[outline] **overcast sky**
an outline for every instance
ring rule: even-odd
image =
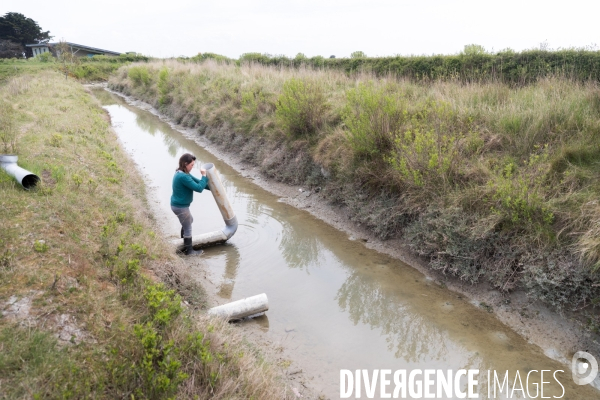
[[[317,55],[347,57],[354,51],[363,51],[369,56],[456,54],[467,44],[482,44],[489,52],[509,48],[516,50],[538,48],[545,42],[551,48],[600,46],[600,0],[545,1],[511,0],[498,1],[472,0],[465,1],[439,0],[424,1],[384,0],[286,0],[225,0],[215,1],[193,0],[106,0],[102,1],[44,0],[0,0],[0,14],[18,12],[35,20],[45,30],[49,30],[55,41],[61,40],[119,52],[133,51],[156,57],[193,56],[200,52],[213,52],[236,58],[247,52],[254,52],[295,56],[299,51],[310,57]]]

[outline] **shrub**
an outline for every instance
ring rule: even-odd
[[[128,77],[134,82],[135,86],[146,85],[150,84],[150,76],[147,68],[140,66],[134,66],[129,68],[128,73]]]
[[[467,55],[473,55],[486,54],[486,51],[484,47],[480,45],[476,44],[468,44],[470,45],[465,45],[462,54]]]
[[[524,226],[533,225],[542,227],[550,225],[554,222],[554,215],[544,198],[547,190],[546,174],[550,167],[548,160],[548,150],[546,146],[537,153],[532,154],[519,171],[513,162],[507,163],[502,169],[498,168],[494,178],[487,183],[492,190],[492,212],[501,215],[507,223]]]
[[[392,148],[394,134],[399,131],[407,117],[405,99],[397,92],[388,90],[384,88],[376,88],[371,84],[360,84],[357,88],[349,89],[347,93],[347,102],[342,112],[343,121],[348,129],[348,140],[358,157],[385,156]]]
[[[242,91],[241,94],[241,110],[251,119],[256,119],[271,114],[276,107],[274,103],[275,96],[271,93],[267,92],[259,86],[255,86]]]
[[[159,104],[164,105],[170,103],[171,99],[169,95],[170,88],[168,80],[169,76],[168,68],[164,67],[159,71],[159,77],[157,85],[159,92]]]
[[[286,133],[295,138],[307,137],[315,134],[326,125],[327,119],[327,114],[330,107],[326,99],[325,94],[321,86],[317,82],[293,78],[284,83],[282,93],[278,98],[276,110],[276,118]]]
[[[216,61],[219,62],[224,62],[228,63],[232,61],[231,59],[225,56],[219,54],[207,52],[208,53],[198,53],[197,55],[190,58],[191,61],[200,62],[211,59]]]
[[[268,64],[270,59],[271,58],[269,54],[263,54],[255,52],[251,52],[249,53],[245,53],[240,56],[238,60],[238,63],[250,63],[254,62],[255,63]]]
[[[179,384],[189,377],[188,375],[181,371],[181,363],[178,358],[180,351],[175,345],[173,341],[165,341],[162,336],[152,324],[148,323],[143,325],[139,324],[135,325],[135,333],[142,345],[143,349],[143,357],[138,368],[138,372],[143,381],[143,386],[136,389],[136,398],[143,398],[149,395],[150,398],[173,398],[177,391]]]
[[[118,65],[113,63],[92,63],[86,62],[83,64],[75,64],[68,67],[68,69],[76,78],[80,79],[84,79],[90,81],[102,81],[107,80],[109,75],[115,71],[118,67]]]
[[[161,282],[157,284],[148,284],[146,288],[145,295],[153,322],[159,326],[166,326],[183,311],[181,304],[181,297],[172,290],[167,290]]]
[[[54,58],[50,52],[45,52],[36,56],[35,58],[41,62],[47,63],[48,62],[53,62],[57,59]]]
[[[448,103],[428,101],[418,111],[412,114],[405,113],[406,124],[402,126],[400,131],[395,132],[392,152],[386,159],[396,171],[400,172],[403,180],[417,186],[422,186],[426,184],[440,184],[444,186],[450,185],[459,172],[460,153],[459,144],[461,139],[467,135],[460,131],[460,123],[458,115],[450,107]]]

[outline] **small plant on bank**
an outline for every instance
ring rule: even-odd
[[[7,249],[2,253],[0,255],[0,273],[11,270],[13,265],[14,259],[14,253]],[[2,241],[0,241],[0,244],[2,244]]]
[[[62,135],[58,133],[53,133],[49,141],[49,144],[54,147],[61,147],[62,143],[63,137]]]
[[[91,178],[88,181],[88,189],[90,193],[94,193],[95,192],[97,187],[98,187],[98,182],[95,180]]]
[[[519,170],[513,162],[509,162],[497,172],[493,180],[488,181],[488,185],[493,191],[492,199],[495,203],[491,208],[492,212],[502,216],[513,225],[535,225],[549,227],[554,221],[554,214],[544,198],[548,190],[546,176],[550,166],[548,162],[549,152],[548,147],[536,146],[536,150]]]
[[[49,247],[45,242],[44,240],[36,240],[34,243],[34,249],[36,252],[43,253],[48,252],[46,251],[50,248]]]
[[[83,178],[77,174],[73,174],[72,177],[73,184],[74,184],[77,189],[79,189],[80,186],[83,182]]]
[[[163,338],[151,324],[149,323],[143,325],[139,324],[135,326],[135,334],[142,344],[143,352],[143,356],[141,364],[138,368],[143,382],[143,388],[139,388],[135,390],[137,397],[142,398],[173,398],[177,391],[179,384],[189,377],[187,374],[180,371],[181,367],[181,363],[177,358],[178,350],[174,345],[173,341],[164,342]]]

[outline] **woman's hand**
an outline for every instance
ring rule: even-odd
[[[206,176],[206,170],[202,168],[200,168],[200,172],[202,176]]]

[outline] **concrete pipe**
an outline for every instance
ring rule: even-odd
[[[17,155],[0,155],[0,167],[3,169],[26,189],[28,190],[36,186],[40,179],[39,177],[31,172],[26,170],[22,168],[17,165],[18,157]]]
[[[241,319],[253,315],[268,311],[269,307],[268,303],[268,299],[265,293],[263,293],[258,295],[246,298],[209,309],[208,312],[210,315],[214,315],[225,318],[229,321]]]
[[[230,203],[226,195],[225,190],[215,167],[213,163],[207,163],[201,167],[207,171],[207,176],[209,183],[210,190],[224,219],[225,225],[223,229],[199,235],[194,235],[192,238],[193,247],[197,249],[208,246],[225,242],[233,236],[236,231],[238,226],[238,222]],[[173,244],[179,246],[178,249],[182,251],[181,239],[171,241]]]

